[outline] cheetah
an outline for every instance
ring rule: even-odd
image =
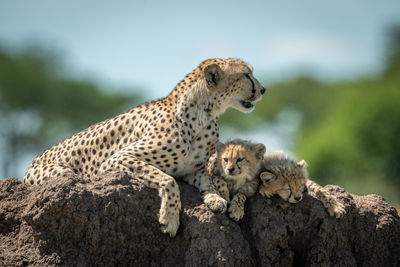
[[[244,206],[246,199],[253,196],[257,191],[259,183],[259,178],[258,176],[266,149],[263,144],[254,144],[248,141],[239,139],[235,139],[224,144],[220,143],[217,146],[217,151],[210,157],[208,167],[208,172],[212,175],[214,184],[221,194],[229,203],[228,214],[231,219],[235,221],[238,221],[244,217]],[[230,201],[230,195],[233,195],[232,199]]]
[[[159,212],[159,222],[163,233],[175,236],[179,226],[179,214],[181,209],[180,192],[175,179],[181,179],[197,187],[202,195],[204,201],[213,212],[226,212],[227,203],[214,188],[206,169],[208,159],[215,151],[219,137],[218,118],[229,106],[248,114],[254,109],[254,104],[261,99],[266,89],[254,78],[252,67],[243,61],[232,58],[223,59],[215,58],[204,61],[181,81],[167,97],[142,104],[110,119],[98,123],[64,140],[45,151],[33,160],[24,177],[24,183],[38,185],[54,177],[69,175],[77,175],[88,179],[101,173],[123,172],[133,179],[137,179],[146,186],[157,189],[161,198],[161,206]]]
[[[308,193],[314,196],[323,203],[329,214],[338,218],[342,217],[346,212],[343,204],[337,201],[335,197],[322,187],[308,178],[308,173],[306,169],[307,165],[304,160],[297,162],[283,153],[282,151],[274,151],[265,155],[262,165],[260,176],[262,182],[259,188],[259,193],[264,196],[269,198],[276,194],[280,196],[283,199],[291,203],[296,203],[302,200],[303,196],[303,192],[308,191]]]

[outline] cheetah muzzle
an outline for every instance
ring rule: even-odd
[[[254,107],[254,105],[250,102],[242,100],[240,102],[243,107],[247,109],[250,109]]]

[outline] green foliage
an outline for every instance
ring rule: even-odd
[[[399,169],[400,149],[400,142],[398,138],[400,134],[400,92],[396,85],[386,81],[370,81],[341,85],[338,94],[335,98],[335,102],[322,120],[309,127],[305,127],[299,135],[296,150],[301,158],[305,158],[310,164],[309,170],[312,176],[325,183],[336,183],[341,184],[349,190],[359,193],[370,193],[375,188],[366,188],[364,183],[371,184],[373,180],[382,190],[385,186],[385,192],[389,199],[398,201],[396,191],[400,190],[400,173]],[[361,180],[356,181],[354,177]]]
[[[37,150],[54,142],[67,134],[83,128],[120,112],[137,101],[137,96],[118,93],[107,93],[103,91],[93,82],[86,80],[69,77],[62,72],[64,66],[55,57],[38,50],[29,50],[16,53],[12,53],[0,48],[0,133],[3,139],[3,152],[3,169],[4,175],[14,175],[16,161],[21,151]]]
[[[400,68],[400,25],[396,25],[392,27],[391,27],[389,31],[390,40],[389,41],[387,54],[386,59],[386,68],[384,73],[384,77],[387,77],[394,80],[396,77],[398,82],[400,78],[398,75]]]

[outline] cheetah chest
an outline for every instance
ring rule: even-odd
[[[177,176],[184,176],[204,167],[210,156],[214,151],[216,144],[218,141],[218,132],[214,129],[209,128],[204,130],[197,134],[187,146],[187,152],[185,156],[180,160],[178,164],[177,169],[173,174]]]

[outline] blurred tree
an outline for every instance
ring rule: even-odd
[[[3,177],[14,175],[22,152],[35,151],[54,142],[61,137],[66,137],[65,133],[70,133],[111,116],[127,108],[138,100],[138,96],[118,93],[108,93],[103,91],[94,83],[90,81],[68,77],[63,71],[63,66],[58,58],[51,54],[39,49],[31,49],[21,52],[13,53],[0,48],[0,133],[3,141],[2,166],[2,173]]]
[[[400,201],[398,194],[400,187],[399,161],[400,157],[400,142],[398,138],[400,134],[400,92],[397,84],[380,80],[350,83],[337,86],[341,89],[336,96],[334,102],[324,119],[309,127],[302,128],[298,137],[296,150],[300,156],[310,162],[309,170],[313,177],[324,183],[337,183],[345,187],[350,191],[361,193],[367,193],[373,190],[383,190],[391,200]],[[355,181],[356,178],[361,180]]]
[[[329,109],[325,118],[311,127],[305,127],[299,137],[297,150],[300,156],[307,158],[311,163],[310,172],[324,182],[337,182],[356,192],[365,193],[371,191],[371,185],[376,190],[384,191],[389,199],[395,201],[400,201],[400,144],[400,62],[400,27],[391,29],[391,40],[387,54],[387,65],[382,76],[374,79],[363,80],[335,85],[339,89],[334,99],[334,103]],[[356,182],[351,181],[352,177],[361,177],[361,181]]]
[[[393,25],[389,30],[389,37],[387,53],[386,58],[386,68],[384,74],[384,78],[388,77],[391,79],[395,79],[396,77],[399,81],[400,77],[398,76],[400,69],[400,25]]]

